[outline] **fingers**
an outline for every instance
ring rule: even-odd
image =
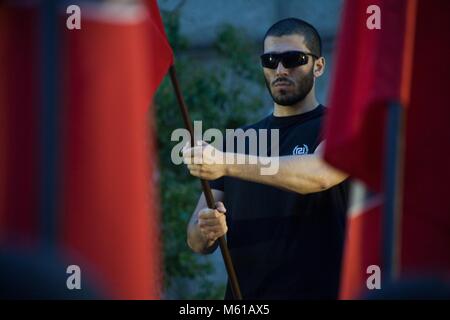
[[[228,230],[224,213],[226,210],[222,202],[217,202],[216,205],[219,208],[213,209],[206,208],[200,211],[198,215],[198,226],[201,232],[205,238],[211,241],[214,241],[225,234]]]
[[[203,141],[197,141],[197,145],[191,148],[188,142],[182,149],[183,160],[185,164],[200,164],[204,163],[209,164],[214,164],[215,162],[214,156],[215,148],[209,144]]]
[[[198,225],[200,226],[198,227],[217,227],[221,225],[221,221],[219,221],[219,217],[218,219],[199,219]]]
[[[222,214],[224,213],[217,211],[219,210],[215,209],[205,208],[199,212],[198,217],[200,219],[216,219],[224,215]]]
[[[203,236],[207,239],[211,241],[214,241],[221,237],[225,235],[227,231],[227,230],[226,226],[225,228],[219,227],[221,228],[200,228],[200,230]]]
[[[182,152],[183,158],[185,164],[196,163],[201,163],[201,160],[203,156],[203,146],[204,144],[208,145],[205,142],[201,141],[197,141],[196,145],[193,147],[191,147],[189,142],[182,148]],[[195,157],[196,161],[194,163],[194,159]]]
[[[196,177],[200,177],[200,167],[198,165],[188,164],[187,167],[189,171],[190,174]]]
[[[206,239],[210,241],[215,241],[219,238],[223,236],[226,232],[219,231],[215,231],[207,232],[202,230],[202,233],[205,238]]]
[[[182,150],[184,164],[201,164],[203,160],[203,151],[202,147],[195,147],[191,148],[187,148]]]
[[[215,168],[205,165],[192,164],[188,164],[187,167],[189,171],[189,173],[193,176],[208,180],[212,180],[217,178],[217,174],[218,174]]]

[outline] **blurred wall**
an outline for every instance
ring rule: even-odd
[[[321,35],[323,43],[323,53],[327,61],[327,68],[325,74],[317,83],[317,94],[320,102],[325,104],[327,96],[331,72],[333,66],[332,59],[334,44],[339,25],[340,14],[343,0],[223,0],[157,0],[161,10],[171,10],[181,5],[181,34],[189,39],[191,48],[187,54],[195,56],[201,56],[205,59],[214,59],[214,53],[212,49],[212,43],[220,26],[224,24],[230,24],[243,30],[262,52],[262,38],[269,27],[278,20],[289,17],[295,17],[303,19],[315,26]],[[267,93],[269,104],[271,99]],[[259,56],[260,51],[254,53]]]

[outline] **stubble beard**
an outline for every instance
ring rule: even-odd
[[[265,75],[265,80],[266,86],[274,102],[282,106],[293,106],[304,99],[309,93],[312,89],[314,84],[314,79],[313,68],[309,73],[296,80],[298,81],[293,82],[293,80],[282,77],[278,78],[270,84],[270,82]],[[292,85],[297,86],[295,92],[289,93],[289,91],[282,88],[276,96],[272,90],[272,86],[279,81],[283,81],[288,82]]]

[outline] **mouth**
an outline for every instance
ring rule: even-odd
[[[277,81],[279,82],[275,82],[273,86],[276,88],[284,88],[289,87],[293,85],[291,82],[281,81]]]

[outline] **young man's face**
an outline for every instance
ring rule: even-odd
[[[267,87],[275,103],[285,106],[291,106],[303,100],[313,88],[314,82],[314,58],[309,55],[307,64],[292,68],[285,68],[280,61],[276,69],[263,68],[266,84]],[[265,39],[264,46],[264,53],[281,53],[289,51],[301,51],[307,53],[311,53],[304,43],[304,37],[300,35],[289,35],[279,37],[269,36]]]

